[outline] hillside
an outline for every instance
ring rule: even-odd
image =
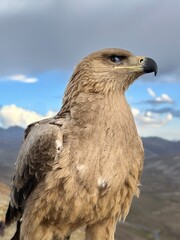
[[[116,239],[133,240],[176,240],[180,239],[180,230],[179,226],[180,218],[180,152],[180,142],[174,142],[155,137],[151,138],[143,138],[143,142],[145,149],[146,160],[145,161],[145,166],[142,178],[142,183],[140,199],[134,199],[132,207],[129,215],[127,218],[125,223],[118,224],[116,234]],[[3,220],[3,215],[7,205],[8,200],[9,188],[6,186],[9,184],[18,150],[19,147],[22,141],[23,133],[23,128],[14,127],[6,130],[0,128],[0,182],[5,183],[0,185],[0,209],[0,221]],[[70,238],[73,240],[79,240],[83,239],[83,231],[78,231]],[[0,239],[7,240],[7,232],[4,238],[0,237]],[[12,228],[8,228],[7,231],[12,231]]]
[[[145,149],[145,156],[146,160],[150,158],[153,158],[161,156],[171,156],[180,155],[180,141],[171,141],[167,140],[157,137],[146,137],[142,138],[144,147]]]

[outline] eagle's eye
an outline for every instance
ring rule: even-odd
[[[117,64],[121,62],[123,59],[123,57],[115,55],[111,55],[113,56],[110,56],[110,61],[114,63],[118,63]]]

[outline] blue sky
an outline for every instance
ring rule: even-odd
[[[0,82],[0,99],[1,105],[9,105],[14,104],[22,108],[34,111],[40,114],[45,115],[49,110],[56,111],[60,108],[62,98],[68,79],[70,75],[70,72],[62,72],[56,70],[52,71],[40,73],[34,76],[38,81],[34,83],[27,83],[5,79],[2,78]]]
[[[145,75],[137,80],[128,90],[126,94],[128,101],[131,106],[140,135],[145,136],[158,136],[169,139],[180,139],[179,125],[180,121],[180,101],[179,97],[180,87],[180,56],[179,52],[180,32],[178,31],[180,19],[179,11],[180,7],[180,1],[174,0],[173,4],[169,1],[165,0],[162,6],[162,1],[148,1],[139,0],[135,2],[130,0],[112,1],[93,0],[86,5],[81,0],[77,0],[76,4],[70,1],[63,2],[55,0],[36,1],[24,0],[0,0],[0,30],[1,34],[0,43],[0,126],[5,128],[15,125],[24,127],[31,122],[46,117],[53,116],[60,108],[63,94],[74,67],[84,56],[95,50],[108,47],[117,47],[129,50],[135,54],[151,57],[157,61],[159,68],[158,76],[154,78],[153,74]]]

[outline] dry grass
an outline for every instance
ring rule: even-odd
[[[10,189],[5,185],[1,183],[0,184],[0,197],[1,195],[0,200],[0,221],[3,221],[3,223],[5,219],[5,215],[7,208],[9,200],[9,195]],[[0,240],[9,240],[13,235],[15,230],[15,226],[13,224],[12,226],[5,229],[4,236],[0,236]]]

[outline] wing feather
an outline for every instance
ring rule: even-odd
[[[7,225],[21,217],[24,205],[26,200],[38,183],[44,178],[48,171],[50,171],[54,160],[59,153],[59,149],[56,143],[57,141],[63,144],[63,137],[62,132],[59,125],[54,123],[52,125],[50,121],[42,121],[30,125],[25,132],[25,138],[23,143],[20,149],[16,163],[15,171],[12,182],[11,187],[11,198],[8,210],[6,216],[6,223]]]

